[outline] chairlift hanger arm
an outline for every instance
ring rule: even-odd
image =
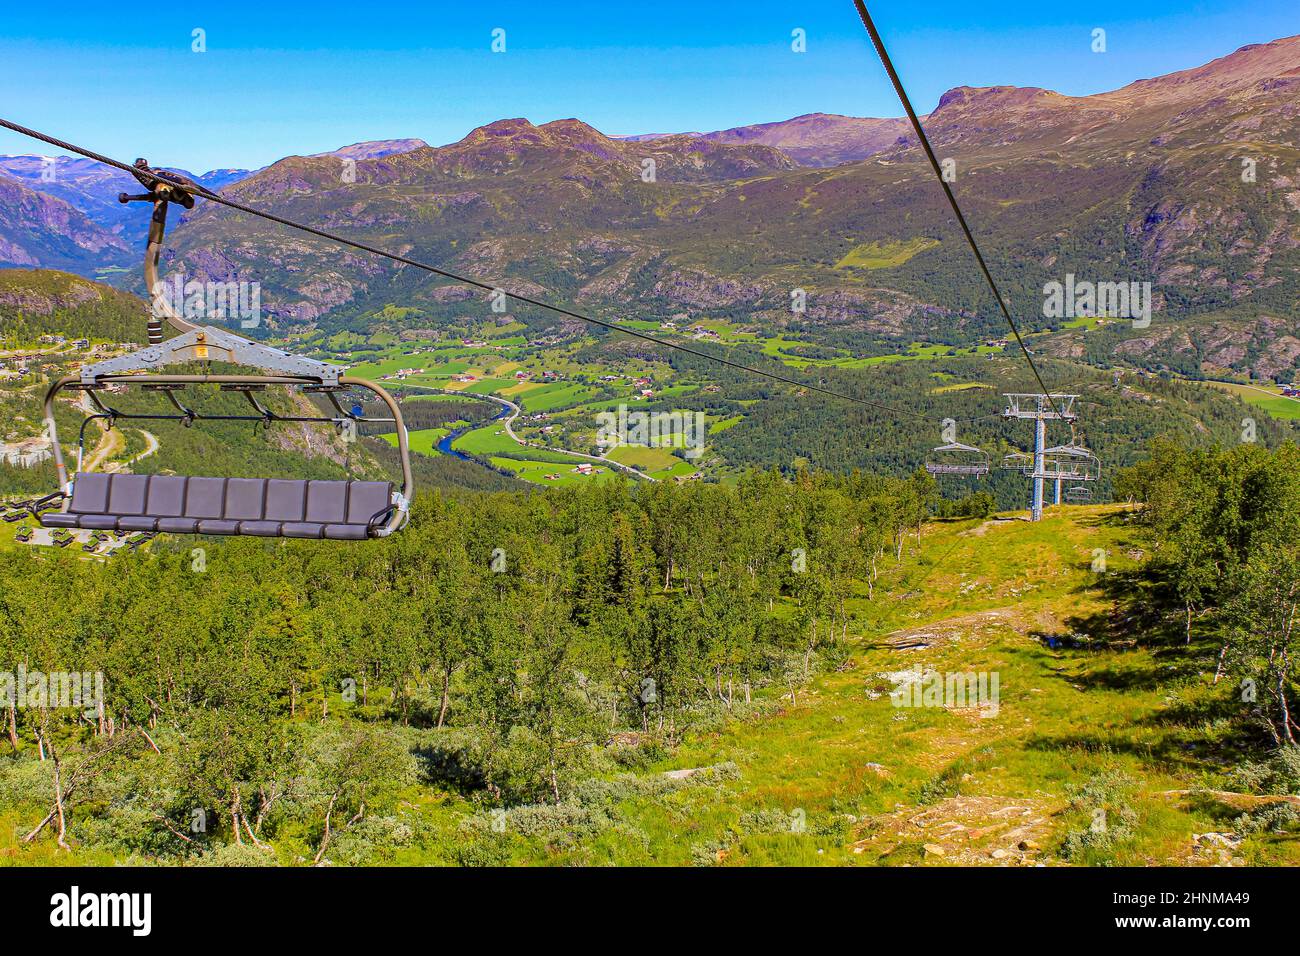
[[[159,282],[158,265],[163,247],[169,202],[177,202],[188,210],[195,206],[194,194],[185,187],[183,177],[175,176],[170,180],[161,178],[143,159],[137,159],[131,172],[150,191],[144,195],[118,194],[119,203],[148,201],[152,203],[153,211],[150,220],[144,267],[146,291],[152,298],[154,311],[150,318],[148,328],[148,343],[155,346],[163,341],[163,319],[178,333],[192,332],[199,327],[184,319],[166,297],[154,294]],[[196,189],[202,189],[196,184],[191,184]]]

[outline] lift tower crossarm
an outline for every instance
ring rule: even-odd
[[[1073,411],[1073,404],[1079,395],[1055,393],[1048,395],[1040,393],[1003,393],[1008,403],[1002,417],[1009,418],[1075,421],[1078,417]]]

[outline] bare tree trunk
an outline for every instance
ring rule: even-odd
[[[237,786],[233,793],[230,810],[233,835],[237,844],[242,845],[243,843],[240,827],[240,798]]]
[[[19,751],[19,740],[16,728],[16,705],[10,704],[7,715],[7,727],[8,739],[14,752]]]
[[[244,828],[250,838],[259,849],[269,850],[272,848],[264,843],[257,837],[246,816],[241,816]]]
[[[260,832],[263,822],[271,807],[280,795],[274,782],[269,791],[263,792],[260,795],[259,809],[254,824],[254,830]]]
[[[162,823],[169,832],[186,842],[191,844],[196,843],[192,838],[175,827],[171,821],[163,815],[155,813],[154,817]]]
[[[1284,652],[1282,656],[1282,665],[1278,667],[1277,684],[1277,692],[1282,720],[1282,728],[1283,734],[1288,744],[1294,745],[1296,740],[1292,730],[1292,725],[1286,693],[1288,673],[1289,669],[1287,656]]]
[[[1225,640],[1221,648],[1213,681],[1216,686],[1223,675],[1229,643]]]
[[[66,840],[66,820],[64,806],[64,797],[61,776],[61,762],[56,751],[51,747],[51,757],[54,764],[54,784],[55,808],[57,815],[57,843],[60,848],[67,850],[71,849]]]
[[[811,679],[810,668],[811,656],[817,643],[817,621],[815,617],[812,620],[810,640],[806,648],[804,658],[804,680],[807,681]]]
[[[332,836],[331,823],[331,818],[332,812],[338,798],[338,794],[336,791],[331,797],[325,818],[325,828],[321,844],[314,858],[313,863],[318,865],[323,857]]]
[[[443,728],[449,707],[449,694],[450,682],[452,674],[452,667],[449,665],[444,668],[443,674],[442,691],[439,712],[436,727]]]
[[[57,810],[52,808],[43,820],[23,837],[23,842],[28,843],[35,839],[50,822],[56,817]]]

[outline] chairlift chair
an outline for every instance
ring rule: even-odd
[[[1044,449],[1043,456],[1045,477],[1069,481],[1089,482],[1099,480],[1101,476],[1101,464],[1099,458],[1087,448],[1076,444],[1067,444]]]
[[[1013,452],[1004,456],[1002,460],[1001,467],[1006,470],[1011,470],[1020,471],[1023,473],[1029,473],[1033,471],[1033,456],[1022,452]]]
[[[406,525],[413,488],[407,432],[399,406],[386,390],[364,379],[342,375],[339,367],[266,346],[214,326],[197,326],[184,319],[164,297],[156,296],[145,349],[81,367],[79,375],[60,378],[47,392],[43,407],[60,489],[28,506],[32,514],[45,528],[78,528],[121,533],[158,532],[349,540],[388,536]],[[387,422],[395,427],[402,474],[400,491],[387,481],[270,479],[83,472],[86,425],[97,419],[112,427],[121,419],[176,420],[187,426],[206,420],[246,421],[267,426],[284,422],[315,422],[350,430],[363,423]],[[119,202],[147,201],[154,205],[143,268],[147,290],[155,290],[169,202],[190,209],[203,188],[187,180],[149,168],[145,160],[136,160],[136,177],[149,191],[142,195],[120,194]],[[55,398],[63,391],[83,391],[95,410],[81,423],[75,473],[69,477],[55,423]],[[253,412],[245,415],[209,415],[188,407],[178,396],[185,387],[204,383],[242,394]],[[319,416],[280,416],[257,398],[270,385],[325,397],[336,414]],[[109,386],[138,386],[166,397],[171,409],[159,414],[128,413],[116,408],[104,397]],[[339,397],[356,389],[372,392],[391,417],[366,417],[359,404],[345,409]],[[206,368],[213,361],[257,369],[265,374],[212,374]],[[160,374],[158,370],[181,363],[205,363],[201,374]],[[163,341],[163,320],[178,334]]]
[[[979,448],[954,441],[932,449],[931,458],[925,465],[926,471],[932,475],[982,476],[988,474],[990,470],[989,455]]]
[[[1069,487],[1065,493],[1065,498],[1067,502],[1076,503],[1089,503],[1093,501],[1093,493],[1091,488],[1086,485],[1079,484]]]

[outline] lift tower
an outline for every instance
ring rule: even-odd
[[[1077,417],[1073,411],[1073,405],[1078,396],[1074,394],[1005,393],[1007,404],[1003,414],[1004,418],[1033,420],[1035,424],[1035,440],[1032,464],[1028,469],[1024,469],[1032,480],[1031,520],[1038,521],[1042,516],[1044,496],[1044,480],[1050,478],[1058,480],[1062,477],[1058,468],[1048,469],[1045,458],[1046,446],[1046,424],[1049,420],[1074,421]]]

